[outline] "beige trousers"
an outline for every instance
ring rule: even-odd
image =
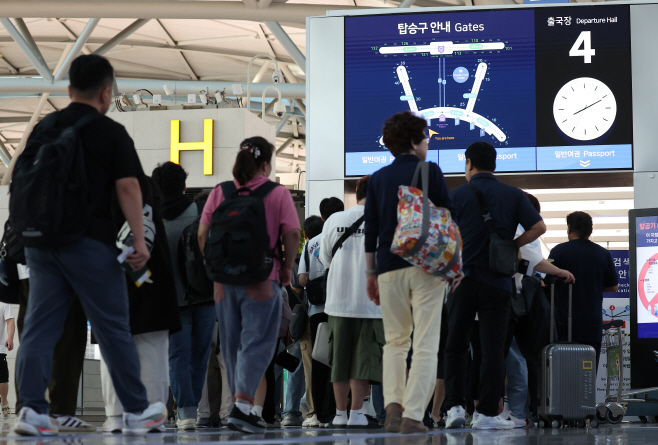
[[[312,396],[312,341],[310,329],[310,322],[308,322],[307,327],[303,336],[300,340],[300,347],[301,351],[305,377],[306,395],[306,402],[309,409],[306,417],[309,418],[316,414],[314,408],[314,404]]]
[[[385,406],[395,402],[404,408],[403,416],[413,420],[422,421],[426,409],[433,394],[436,382],[441,325],[441,314],[447,287],[446,282],[413,266],[379,275],[378,280],[381,306],[386,342],[383,354],[383,389]],[[407,379],[407,358],[411,345],[411,334],[413,333],[413,353],[411,366]]]
[[[142,382],[145,386],[149,403],[161,402],[167,404],[169,390],[168,377],[169,379],[168,357],[169,331],[163,330],[133,336],[139,356]],[[105,404],[106,416],[119,416],[123,414],[123,407],[117,396],[115,388],[104,360],[101,354],[101,383],[102,393]]]

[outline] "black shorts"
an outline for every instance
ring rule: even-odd
[[[0,354],[0,384],[3,383],[8,383],[9,379],[9,373],[7,361],[7,354]]]

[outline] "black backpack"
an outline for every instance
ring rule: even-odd
[[[178,265],[185,288],[186,298],[193,303],[198,303],[213,300],[213,282],[207,275],[203,256],[198,243],[198,231],[203,207],[197,203],[199,210],[199,216],[189,225],[183,231],[179,241],[178,252]]]
[[[268,235],[264,203],[264,197],[280,184],[268,181],[253,191],[245,187],[237,189],[232,181],[220,184],[225,199],[213,213],[205,246],[206,271],[212,280],[219,283],[231,285],[245,285],[262,283],[267,279],[272,271],[275,253],[270,247],[270,240]]]
[[[24,151],[18,158],[10,187],[10,218],[12,229],[26,247],[44,248],[62,246],[73,242],[82,237],[88,226],[92,212],[91,194],[87,185],[87,173],[85,168],[83,148],[79,133],[79,129],[103,116],[98,113],[90,113],[81,118],[75,125],[63,128],[56,128],[58,113],[53,113],[45,118],[41,125],[41,131],[29,139]]]

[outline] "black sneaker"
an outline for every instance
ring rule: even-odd
[[[261,423],[261,419],[257,416],[252,414],[246,415],[236,406],[234,406],[228,418],[228,428],[235,431],[254,434],[265,433],[266,429]]]

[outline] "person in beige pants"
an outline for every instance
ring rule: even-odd
[[[393,163],[375,172],[370,179],[365,207],[365,246],[367,266],[367,288],[369,298],[381,307],[386,343],[383,354],[383,382],[384,400],[387,412],[385,427],[388,432],[425,433],[429,430],[421,423],[436,383],[436,375],[443,303],[447,289],[446,282],[415,267],[390,251],[397,224],[398,188],[402,185],[410,186],[419,162],[424,162],[427,156],[429,140],[426,120],[418,117],[409,112],[393,115],[384,125],[383,138],[385,145],[395,158]],[[425,199],[430,199],[435,206],[453,210],[445,180],[439,166],[429,161],[428,189]],[[412,331],[414,336],[412,361],[408,379],[406,361],[411,345]]]

